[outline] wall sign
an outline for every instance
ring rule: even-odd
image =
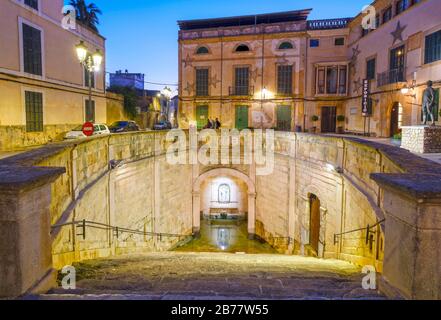
[[[369,107],[369,101],[370,89],[369,80],[365,79],[364,78],[363,83],[362,104],[362,115],[365,117],[367,117],[371,115],[371,111]]]

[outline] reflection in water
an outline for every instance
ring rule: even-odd
[[[246,221],[225,221],[227,220],[212,221],[202,220],[200,237],[189,242],[180,247],[175,249],[176,251],[199,252],[227,252],[234,253],[238,252],[253,253],[277,253],[274,249],[266,243],[248,239],[247,222]]]
[[[230,239],[230,230],[225,228],[219,228],[217,232],[217,244],[220,249],[225,250],[229,247]]]

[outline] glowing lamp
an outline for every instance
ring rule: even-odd
[[[76,51],[78,59],[81,62],[79,63],[84,63],[87,57],[87,47],[85,46],[83,41],[79,41],[81,42],[77,45],[76,46]]]

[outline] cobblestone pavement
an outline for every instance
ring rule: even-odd
[[[379,292],[364,290],[361,286],[361,280],[364,276],[357,267],[345,262],[336,260],[325,260],[295,256],[260,254],[194,253],[163,252],[134,256],[117,257],[112,259],[89,261],[77,264],[77,290],[67,292],[62,289],[54,289],[49,294],[25,298],[30,299],[174,299],[190,300],[195,299],[226,299],[230,300],[249,299],[385,299]]]

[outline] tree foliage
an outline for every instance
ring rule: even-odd
[[[137,108],[138,99],[136,91],[134,88],[121,86],[112,86],[107,89],[107,91],[122,95],[123,95],[124,99],[124,110],[127,115],[128,116],[132,119],[136,117],[138,115]]]
[[[70,3],[76,10],[76,19],[80,22],[84,24],[98,33],[99,18],[97,17],[103,13],[94,3],[86,4],[85,0],[71,0]]]

